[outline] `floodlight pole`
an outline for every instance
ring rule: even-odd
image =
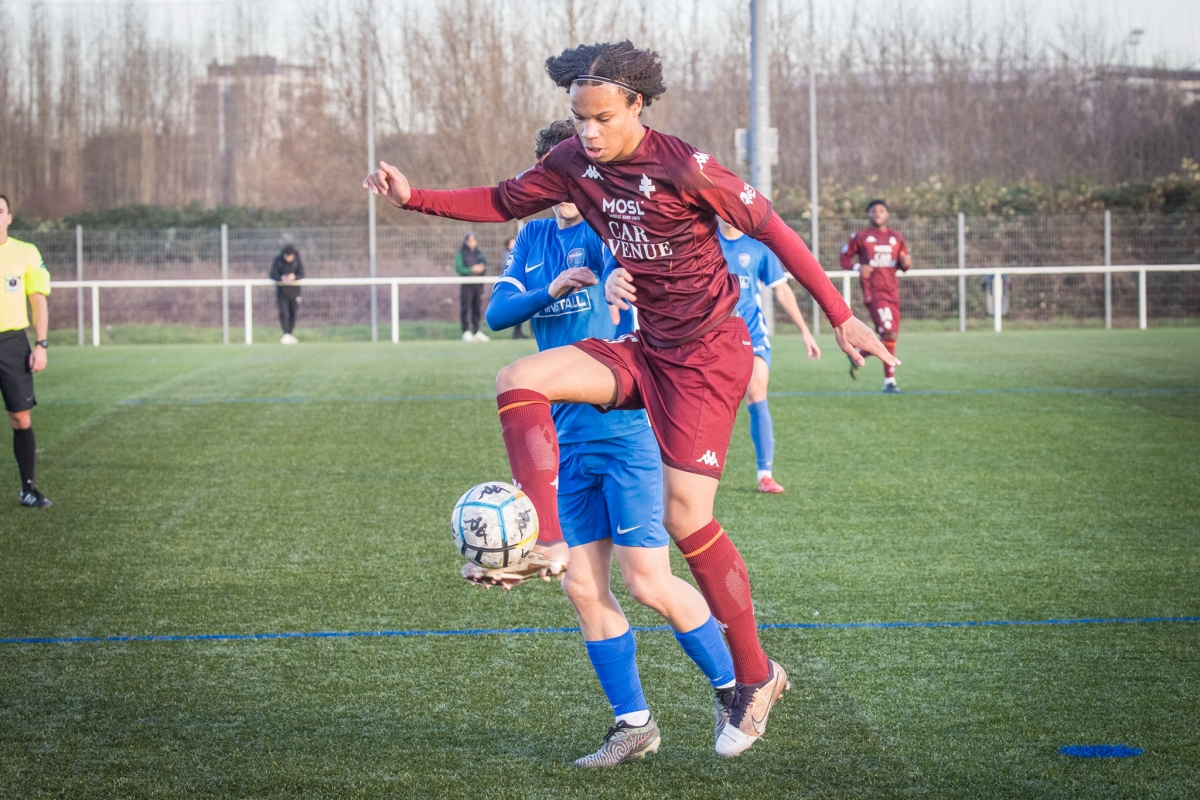
[[[368,174],[376,168],[374,117],[374,51],[370,47],[367,58],[367,90],[366,117],[368,156]],[[369,271],[370,278],[377,277],[376,204],[374,193],[367,193],[368,201]],[[370,305],[371,341],[375,343],[378,339],[378,293],[376,284],[370,286]]]
[[[749,146],[750,184],[767,199],[772,198],[772,175],[771,164],[773,154],[769,145],[770,127],[770,102],[769,49],[765,0],[750,0],[751,31],[751,66]],[[774,313],[773,290],[765,286],[761,289],[760,303],[769,336],[774,333]]]
[[[811,232],[812,252],[819,262],[820,257],[819,238],[819,201],[817,114],[815,71],[815,32],[813,0],[809,0],[808,8],[809,16],[809,123],[811,222]],[[814,297],[812,317],[812,331],[815,336],[820,331],[820,309]]]

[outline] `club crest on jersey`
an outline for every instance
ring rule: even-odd
[[[652,182],[644,172],[638,187],[638,191],[644,194],[649,200],[652,192],[656,191],[656,188]]]
[[[738,261],[740,266],[744,268],[749,268],[751,261],[751,257],[749,253],[743,253],[738,254]]]
[[[603,180],[602,176],[594,165],[589,165],[581,177],[597,180]]]
[[[5,291],[9,293],[15,293],[19,291],[21,281],[21,277],[16,275],[8,275],[5,279]]]
[[[743,190],[740,195],[740,198],[743,203],[748,206],[754,203],[756,196],[756,190],[749,184],[745,182]]]
[[[697,162],[700,170],[702,171],[707,162],[712,157],[709,155],[701,152],[693,153],[693,157]]]
[[[585,250],[582,248],[573,248],[567,253],[566,263],[568,268],[586,267],[585,260]]]

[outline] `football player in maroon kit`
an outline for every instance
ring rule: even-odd
[[[858,272],[865,304],[878,333],[889,353],[894,356],[901,319],[897,270],[906,271],[911,267],[911,259],[903,235],[887,226],[889,212],[884,199],[874,199],[868,204],[867,213],[871,226],[853,234],[841,251],[840,267]],[[895,365],[884,360],[884,393],[899,393],[895,377]],[[850,376],[856,380],[860,364],[851,356],[850,361]]]
[[[624,42],[578,46],[546,61],[547,74],[568,93],[578,136],[557,145],[533,167],[498,186],[440,191],[414,189],[396,167],[382,162],[363,184],[401,208],[468,221],[501,222],[527,216],[562,202],[572,202],[605,243],[618,264],[605,277],[606,299],[619,307],[637,306],[640,330],[614,341],[589,339],[526,357],[503,369],[497,379],[499,416],[513,477],[538,508],[539,543],[516,577],[564,571],[568,556],[557,518],[556,495],[559,449],[550,411],[550,403],[590,403],[603,410],[645,408],[658,440],[664,467],[664,525],[684,556],[705,600],[724,630],[734,663],[738,687],[720,698],[729,716],[717,735],[716,750],[723,757],[739,755],[763,734],[770,710],[789,683],[782,667],[762,653],[745,562],[713,515],[713,503],[737,412],[751,375],[754,354],[745,322],[732,314],[739,296],[739,282],[727,269],[717,237],[718,215],[769,246],[792,275],[815,297],[832,323],[838,344],[858,364],[864,361],[859,349],[897,363],[868,326],[856,320],[811,253],[754,188],[687,143],[643,126],[639,112],[665,92],[659,55]]]

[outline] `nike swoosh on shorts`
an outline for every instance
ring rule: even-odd
[[[623,529],[619,526],[617,528],[617,534],[622,535],[642,527],[643,526],[639,525],[635,526],[629,528]]]

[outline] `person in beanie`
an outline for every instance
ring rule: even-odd
[[[288,243],[274,259],[268,277],[277,282],[276,299],[283,336],[279,339],[282,345],[298,345],[298,340],[293,334],[300,298],[301,288],[292,284],[297,280],[304,278],[304,267],[295,247]]]
[[[490,338],[480,331],[481,305],[483,290],[483,284],[462,284],[460,298],[461,305],[460,314],[463,341],[472,341],[485,342]],[[468,231],[457,253],[455,268],[457,274],[465,277],[482,276],[486,269],[486,260],[479,248],[477,239],[473,231]]]

